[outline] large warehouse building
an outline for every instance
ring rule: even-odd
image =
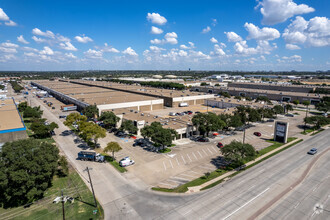
[[[13,98],[9,98],[7,99],[0,99],[0,143],[3,143],[18,140],[27,138],[26,129],[25,125],[17,109],[17,107]]]
[[[116,109],[130,109],[140,111],[148,111],[163,108],[163,100],[161,99],[138,94],[133,94],[125,92],[113,90],[106,89],[98,87],[78,84],[74,84],[69,82],[40,80],[40,81],[31,82],[31,84],[37,87],[46,91],[61,101],[68,104],[73,104],[77,105],[78,109],[82,109],[87,106],[92,105],[97,105],[100,112],[105,111],[110,111]]]

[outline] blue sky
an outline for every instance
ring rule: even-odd
[[[172,70],[234,70],[330,70],[330,4],[328,0],[255,0],[179,1],[97,1],[81,1],[1,0],[0,5],[0,70],[76,70],[99,69],[112,70],[119,69]]]

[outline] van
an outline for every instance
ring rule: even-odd
[[[119,164],[121,167],[125,167],[131,165],[135,163],[134,161],[129,158],[131,157],[127,157],[123,158],[122,160],[120,160]]]
[[[169,116],[175,116],[177,114],[175,112],[171,112],[170,111]]]
[[[179,107],[188,107],[189,106],[188,103],[183,102],[179,104]]]

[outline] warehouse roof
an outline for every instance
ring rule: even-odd
[[[20,128],[24,128],[25,127],[23,122],[22,121],[17,109],[15,103],[13,99],[0,99],[0,131],[4,131],[14,129]]]

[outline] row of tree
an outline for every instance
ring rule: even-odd
[[[97,147],[97,142],[99,138],[104,138],[106,135],[106,130],[93,122],[87,121],[87,117],[78,113],[72,113],[67,116],[65,123],[64,121],[65,126],[69,126],[78,125],[78,126],[77,130],[80,137],[86,142],[90,145],[95,145],[93,146]]]
[[[185,89],[185,86],[183,84],[171,82],[167,82],[151,81],[144,81],[142,82],[137,82],[142,86],[148,86],[156,88],[170,89],[183,90]],[[105,81],[108,81],[118,83],[131,85],[135,83],[137,83],[136,82],[128,80],[113,79],[109,79]]]
[[[23,91],[24,87],[23,87],[16,81],[9,81],[12,87],[16,93],[20,93],[22,89]]]
[[[230,128],[229,127],[237,128],[242,126],[251,122],[255,122],[263,120],[265,118],[276,118],[276,115],[279,114],[285,113],[285,111],[289,111],[293,110],[292,105],[288,104],[284,107],[280,105],[276,105],[272,108],[259,108],[257,109],[249,107],[243,106],[237,106],[233,114],[221,114],[217,115],[211,112],[205,113],[200,113],[195,115],[192,119],[192,123],[203,136],[209,136],[210,131],[217,131]]]

